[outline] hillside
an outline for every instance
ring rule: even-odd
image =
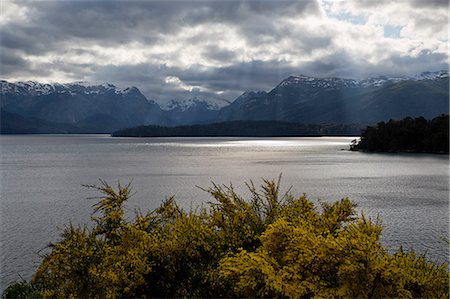
[[[83,127],[90,131],[106,131],[111,132],[120,128],[142,124],[165,123],[164,114],[157,103],[148,100],[136,87],[121,89],[111,84],[89,84],[85,83],[61,84],[42,84],[30,81],[26,82],[12,83],[1,81],[1,108],[6,111],[27,118],[36,118],[44,121],[62,123],[78,127]]]
[[[76,133],[80,133],[80,128],[66,124],[45,121],[40,119],[34,118],[29,118],[16,114],[7,112],[2,109],[0,113],[0,134],[37,134],[48,133],[55,134]]]
[[[304,76],[290,76],[268,92],[262,91],[247,91],[230,103],[222,99],[207,100],[196,98],[179,102],[171,102],[162,109],[156,101],[149,100],[135,87],[119,88],[111,84],[91,84],[82,82],[67,84],[43,84],[31,81],[12,83],[5,81],[0,82],[1,110],[17,115],[10,124],[8,117],[2,124],[16,132],[27,133],[36,131],[49,133],[60,129],[62,124],[90,133],[110,133],[120,129],[144,125],[171,126],[201,124],[234,121],[275,121],[310,124],[364,124],[403,118],[408,116],[432,118],[449,111],[449,85],[448,70],[438,72],[428,72],[412,77],[402,77],[394,78],[380,77],[364,79],[320,78]],[[25,126],[25,131],[20,123],[26,119],[35,119]],[[38,122],[45,122],[47,126],[41,126]],[[33,127],[31,123],[36,123],[37,127]],[[52,127],[51,123],[59,124]]]
[[[219,116],[220,120],[272,120],[311,123],[322,123],[326,122],[343,123],[368,123],[388,120],[392,118],[397,119],[409,116],[415,117],[420,116],[431,118],[443,113],[447,113],[449,108],[449,88],[448,73],[441,72],[431,79],[427,77],[419,80],[411,78],[385,78],[361,80],[356,80],[336,78],[315,78],[303,76],[292,76],[284,80],[268,93],[251,93],[243,96],[237,101],[222,109]]]
[[[362,126],[356,125],[338,125],[332,124],[324,125],[304,124],[283,122],[271,121],[234,121],[230,122],[225,122],[209,124],[171,127],[153,126],[141,126],[127,129],[123,129],[112,133],[112,136],[119,137],[217,137],[221,136],[225,137],[238,136],[265,137],[288,136],[301,136],[344,135],[359,135]]]

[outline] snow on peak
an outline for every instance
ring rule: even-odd
[[[75,86],[89,88],[95,88],[102,87],[107,89],[111,89],[116,88],[113,84],[100,82],[96,82],[80,81],[77,81],[73,82],[65,84],[63,85],[70,86]]]
[[[185,111],[197,106],[203,106],[210,110],[218,110],[227,105],[231,103],[225,99],[217,98],[210,98],[206,99],[197,97],[192,98],[184,99],[172,100],[166,103],[161,103],[160,105],[163,110],[171,110],[178,109],[182,111]]]
[[[444,79],[449,77],[448,70],[439,70],[441,71],[437,71],[431,72],[429,71],[414,75],[412,78],[416,80],[427,80],[440,79]]]
[[[279,85],[280,86],[287,86],[300,84],[309,81],[314,81],[315,79],[315,78],[302,75],[297,75],[295,76],[290,76],[286,79],[282,81]]]
[[[410,77],[405,76],[403,77],[388,77],[384,76],[372,77],[364,79],[348,79],[332,77],[326,78],[317,78],[301,75],[295,76],[291,76],[281,82],[277,87],[296,86],[307,86],[315,88],[334,89],[347,87],[352,88],[378,87],[388,83],[394,83],[402,81],[413,80],[417,81],[424,80],[429,80],[444,79],[449,77],[447,70],[440,70],[442,71],[426,72]]]
[[[9,93],[16,94],[39,95],[47,95],[53,93],[66,93],[71,95],[82,94],[103,94],[109,92],[113,92],[119,95],[124,95],[130,93],[140,92],[136,87],[128,87],[124,89],[119,88],[112,84],[108,83],[103,83],[79,81],[70,83],[58,84],[60,83],[41,83],[34,81],[17,82],[11,83],[3,80],[0,82],[1,86],[1,93],[4,94]]]
[[[34,81],[29,81],[12,83],[2,80],[0,84],[1,84],[1,93],[4,94],[8,93],[19,94],[29,94],[44,95],[49,94],[56,91],[57,87],[56,84],[51,84],[41,83]]]
[[[317,88],[333,89],[345,87],[353,87],[358,84],[358,80],[352,79],[346,79],[333,77],[325,78],[320,78],[310,77],[302,75],[298,75],[296,76],[291,76],[281,82],[277,87],[281,87],[302,85]]]

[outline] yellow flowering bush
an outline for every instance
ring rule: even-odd
[[[294,197],[291,193],[280,194],[279,181],[264,180],[260,189],[249,183],[250,198],[245,199],[236,193],[232,186],[214,185],[206,190],[214,200],[208,207],[195,212],[182,210],[173,198],[166,199],[159,208],[146,214],[137,214],[131,222],[124,218],[123,206],[130,195],[131,186],[119,186],[116,190],[105,182],[97,189],[104,195],[94,207],[92,228],[68,226],[63,232],[59,241],[51,245],[49,253],[45,255],[30,284],[21,283],[11,285],[3,294],[4,298],[16,297],[27,298],[43,297],[50,298],[122,298],[173,297],[216,297],[365,298],[384,298],[388,297],[409,298],[449,298],[449,275],[447,266],[430,263],[423,257],[401,251],[393,255],[387,253],[380,244],[381,227],[378,222],[356,215],[354,203],[345,198],[334,203],[321,203],[319,208],[305,196]]]

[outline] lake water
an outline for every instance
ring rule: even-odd
[[[61,227],[70,222],[77,224],[88,223],[95,200],[87,198],[99,195],[94,190],[82,187],[83,184],[97,184],[101,178],[114,185],[118,180],[124,183],[131,181],[135,192],[127,205],[127,214],[131,217],[137,208],[144,210],[157,208],[165,197],[175,195],[181,206],[187,208],[200,206],[210,200],[207,194],[196,186],[209,187],[212,181],[219,183],[232,183],[239,192],[245,193],[245,182],[251,180],[260,184],[260,178],[276,178],[282,173],[282,187],[285,191],[292,186],[292,192],[299,195],[305,193],[313,200],[334,201],[347,196],[358,204],[358,210],[373,218],[381,216],[384,228],[382,242],[392,252],[402,246],[426,254],[430,260],[441,262],[448,261],[449,209],[449,156],[417,154],[372,154],[346,151],[352,137],[291,138],[114,138],[105,135],[30,135],[25,136],[0,136],[1,204],[1,290],[11,281],[30,278],[39,262],[39,253],[50,241],[57,241]]]

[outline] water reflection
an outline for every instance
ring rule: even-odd
[[[347,148],[349,147],[349,141],[353,140],[353,137],[303,137],[300,144],[298,138],[272,138],[267,140],[255,139],[246,139],[240,138],[237,140],[222,140],[222,138],[213,138],[207,139],[201,138],[183,139],[177,141],[179,142],[172,142],[168,137],[166,142],[155,142],[155,139],[151,139],[150,142],[140,143],[134,144],[137,146],[147,146],[158,147],[162,146],[173,147],[185,147],[208,148],[232,147],[239,148],[248,148],[254,147],[265,148],[300,147],[321,146],[319,147],[328,146],[340,145]],[[197,141],[192,143],[192,139]],[[150,138],[144,138],[148,140]]]
[[[81,184],[95,184],[100,177],[111,183],[132,181],[136,193],[127,204],[127,216],[133,217],[135,209],[147,210],[156,208],[165,197],[174,195],[181,206],[187,209],[205,204],[212,199],[196,186],[209,187],[212,181],[219,183],[233,183],[237,192],[245,194],[245,182],[253,179],[257,184],[260,178],[275,178],[283,172],[282,188],[286,191],[291,185],[294,194],[306,193],[312,200],[336,201],[345,196],[358,203],[360,210],[364,210],[367,216],[374,218],[380,215],[383,220],[383,244],[395,250],[401,245],[414,248],[418,252],[426,252],[431,260],[444,261],[448,260],[448,244],[441,240],[449,236],[449,179],[448,156],[403,154],[365,154],[346,150],[353,137],[291,138],[115,138],[105,136],[79,135],[73,136],[0,136],[1,152],[0,168],[1,172],[0,190],[1,208],[1,286],[18,279],[18,273],[28,280],[39,260],[38,251],[57,238],[60,232],[56,227],[62,227],[70,221],[76,224],[89,223],[93,201],[86,198],[98,195],[94,191],[81,188]]]

